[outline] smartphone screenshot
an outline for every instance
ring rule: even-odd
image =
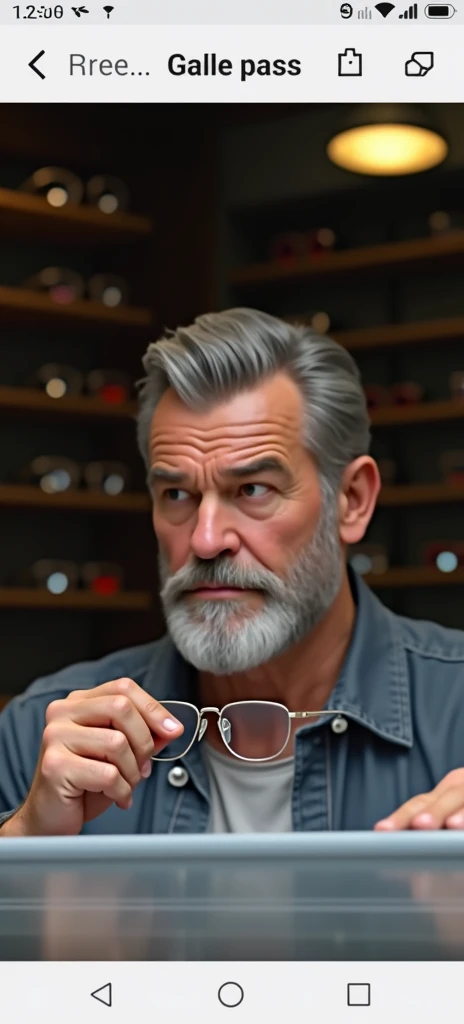
[[[0,17],[0,976],[2,1020],[59,1023],[147,1021],[254,1024],[260,1019],[380,1024],[460,1020],[464,931],[464,6],[460,4],[252,0],[118,0],[63,3],[2,3]]]

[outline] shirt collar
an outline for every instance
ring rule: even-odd
[[[356,606],[356,617],[350,645],[338,680],[327,705],[341,711],[381,737],[406,747],[412,747],[412,719],[407,661],[401,628],[401,620],[382,604],[360,577],[348,566],[349,579]],[[167,634],[156,645],[156,649],[147,673],[146,688],[157,700],[185,700],[197,705],[197,671],[180,655]]]
[[[339,709],[381,737],[408,747],[412,747],[413,739],[411,705],[407,660],[400,619],[383,605],[362,579],[348,566],[349,579],[356,606],[356,618],[350,645],[338,681],[329,701],[329,706]]]

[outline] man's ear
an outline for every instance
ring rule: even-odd
[[[360,542],[364,536],[373,514],[381,484],[380,475],[376,462],[369,456],[362,456],[350,463],[343,475],[339,496],[339,527],[340,539],[344,545],[352,545]]]

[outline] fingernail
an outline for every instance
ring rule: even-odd
[[[434,824],[432,815],[428,813],[420,813],[414,817],[412,822],[414,827],[426,827],[433,827],[433,823]]]
[[[453,815],[448,818],[446,823],[448,827],[455,828],[464,828],[464,814],[458,813]]]
[[[177,729],[179,727],[180,723],[170,718],[166,718],[162,723],[164,728],[168,731],[173,731]]]
[[[152,770],[152,764],[151,760],[147,760],[142,766],[140,770],[141,774],[144,778],[148,778],[151,774]]]

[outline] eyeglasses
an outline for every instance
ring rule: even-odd
[[[67,267],[57,267],[53,266],[45,268],[21,282],[22,288],[48,294],[49,298],[59,305],[68,305],[81,299],[87,298],[91,301],[113,308],[122,305],[127,305],[129,301],[129,288],[126,280],[118,275],[107,273],[92,275],[87,282],[81,274]]]
[[[81,585],[95,593],[107,596],[121,592],[124,586],[124,574],[120,565],[112,562],[88,562],[81,565],[68,560],[46,559],[40,559],[31,565],[21,569],[14,575],[14,582],[21,586],[37,587],[57,596],[69,591],[75,591]]]
[[[44,456],[36,457],[16,474],[16,479],[20,482],[34,485],[47,494],[51,495],[73,491],[77,491],[82,483],[91,491],[103,492],[108,495],[116,496],[129,489],[130,479],[130,470],[123,462],[109,460],[91,462],[84,466],[71,459],[63,456]]]
[[[57,167],[44,167],[37,170],[20,187],[20,191],[41,196],[53,207],[60,208],[66,205],[79,205],[85,197],[90,206],[97,206],[101,212],[109,215],[119,211],[127,210],[129,203],[128,191],[123,181],[119,178],[109,175],[96,175],[89,180],[85,188],[84,183],[77,175],[68,169]]]
[[[111,404],[116,404],[129,402],[133,393],[133,385],[129,374],[113,369],[96,369],[86,373],[82,370],[68,365],[57,363],[47,363],[36,370],[26,379],[25,386],[43,391],[51,398],[57,401],[68,396],[85,394]]]
[[[188,702],[166,700],[162,702],[163,708],[174,716],[185,727],[182,735],[169,742],[159,754],[150,758],[155,761],[172,761],[185,756],[192,746],[196,739],[201,740],[207,731],[208,721],[204,716],[208,712],[217,714],[219,733],[227,749],[237,758],[248,761],[269,761],[279,756],[287,746],[290,736],[292,719],[313,719],[342,714],[335,709],[314,712],[304,711],[291,712],[282,704],[275,702],[255,700],[230,703],[221,710],[216,707],[205,707],[200,710]],[[266,756],[256,756],[256,751],[266,752]]]

